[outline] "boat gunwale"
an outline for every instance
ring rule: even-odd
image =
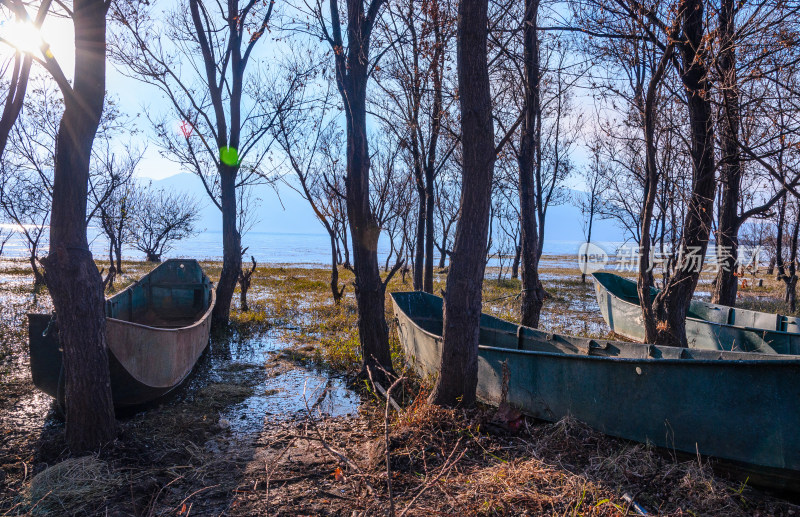
[[[139,285],[142,279],[146,278],[161,267],[170,262],[194,262],[198,267],[203,279],[207,282],[200,282],[196,285],[209,285],[211,297],[207,310],[190,325],[180,327],[168,328],[146,325],[107,316],[106,320],[111,321],[117,324],[161,332],[181,332],[195,327],[204,323],[209,317],[214,308],[216,301],[216,290],[213,283],[203,270],[199,262],[195,259],[189,259],[171,258],[164,261],[145,275],[114,295],[106,299],[107,302],[121,296],[128,291]]]
[[[726,323],[718,323],[703,319],[689,316],[687,315],[686,320],[690,320],[714,326],[725,327],[757,333],[772,333],[781,335],[796,336],[800,336],[800,333],[778,330],[773,330]],[[700,301],[702,303],[716,307],[729,308],[729,309],[747,311],[759,314],[771,316],[778,316],[792,318],[796,318],[795,316],[791,316],[769,313],[747,309],[716,304]],[[601,285],[609,295],[622,302],[631,306],[637,307],[641,306],[628,301],[618,296],[612,291],[592,273],[592,277]],[[614,275],[625,280],[633,282],[629,279],[618,275]],[[760,353],[758,352],[740,352],[743,353]],[[613,273],[607,273],[605,274],[613,275]]]
[[[216,290],[211,284],[210,295],[211,293],[211,298],[208,309],[193,323],[187,326],[170,328],[151,326],[110,317],[106,317],[106,321],[111,321],[118,324],[160,332],[168,333],[173,332],[182,332],[198,326],[206,322],[210,316],[214,308],[216,301]]]
[[[709,364],[718,365],[723,364],[749,366],[777,365],[790,366],[800,366],[800,355],[781,354],[779,359],[698,359],[689,357],[685,358],[656,358],[652,357],[642,358],[618,357],[590,355],[584,355],[505,348],[479,344],[479,350],[494,350],[526,356],[527,355],[565,358],[594,361],[609,361],[622,363],[695,364]],[[396,308],[413,324],[416,329],[437,340],[441,341],[443,337],[432,333],[419,326],[399,305],[394,298],[394,294],[408,294],[423,293],[427,295],[436,296],[420,291],[391,292],[392,298]],[[593,340],[590,338],[582,338],[551,333],[521,325],[517,326],[538,333],[555,335],[577,339]],[[611,343],[622,343],[626,345],[643,346],[651,347],[656,345],[641,343],[632,343],[607,340],[602,340]],[[763,354],[756,352],[735,352],[739,353],[749,353],[773,358],[776,354]],[[507,321],[490,315],[485,315],[503,321]],[[729,353],[726,351],[717,351],[717,353]],[[795,359],[783,359],[790,356]]]

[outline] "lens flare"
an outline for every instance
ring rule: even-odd
[[[0,23],[0,38],[20,51],[28,53],[39,53],[44,42],[41,32],[32,23],[15,20],[7,20]]]

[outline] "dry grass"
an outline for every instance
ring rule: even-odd
[[[110,467],[108,463],[93,455],[67,459],[47,468],[33,477],[26,492],[25,504],[19,510],[35,515],[68,514],[66,515],[90,514],[100,509],[103,503],[115,493],[124,483],[123,478]]]

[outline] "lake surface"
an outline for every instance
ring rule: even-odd
[[[258,232],[253,231],[244,236],[242,245],[248,248],[246,254],[249,259],[250,254],[260,263],[313,264],[329,265],[331,259],[329,238],[327,234]],[[177,242],[171,250],[166,253],[163,258],[192,258],[214,260],[222,260],[222,234],[218,231],[206,231],[193,237]],[[552,240],[545,240],[544,255],[571,255],[576,256],[582,241]],[[90,246],[96,259],[105,259],[107,255],[107,242],[101,233],[95,228],[90,228],[89,235],[91,241]],[[25,257],[29,254],[22,236],[15,235],[6,245],[2,255],[8,257]],[[388,239],[382,238],[379,243],[378,254],[381,265],[385,260],[390,248]],[[124,252],[125,258],[142,260],[145,256],[135,249],[127,248]],[[609,254],[613,254],[620,243],[599,243]],[[40,256],[46,255],[47,251],[46,239],[40,247]],[[497,265],[495,259],[488,264]],[[438,263],[439,254],[435,253],[435,257]]]

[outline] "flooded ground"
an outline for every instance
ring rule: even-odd
[[[411,382],[394,395],[404,409],[387,420],[383,398],[353,379],[360,361],[350,272],[340,272],[347,286],[345,301],[337,307],[331,303],[327,270],[284,265],[260,267],[253,279],[249,312],[234,311],[231,330],[215,336],[185,385],[155,405],[119,414],[117,441],[96,455],[71,457],[64,442],[64,423],[55,412],[50,398],[34,389],[29,374],[25,312],[50,312],[48,294],[31,290],[32,279],[24,262],[0,261],[0,515],[383,515],[393,503],[410,515],[451,514],[556,514],[619,515],[628,511],[623,494],[631,492],[655,514],[795,515],[798,508],[739,483],[716,479],[707,465],[662,458],[645,447],[610,439],[570,421],[551,424],[529,421],[520,434],[487,434],[486,429],[498,429],[493,408],[467,412],[441,412],[426,405],[427,388]],[[542,276],[549,295],[540,324],[545,330],[595,337],[609,336],[598,309],[591,280],[583,284],[569,256],[544,259]],[[520,283],[489,268],[484,295],[485,311],[515,321]],[[118,290],[145,274],[153,266],[131,262]],[[203,266],[213,279],[219,274],[220,263],[204,262]],[[412,287],[395,277],[388,290],[408,290]],[[392,355],[401,362],[396,334],[391,334]],[[436,291],[444,287],[444,271],[436,273]],[[393,479],[393,496],[387,490],[387,477]],[[770,295],[760,291],[752,294],[760,299]],[[386,467],[387,447],[392,459]]]

